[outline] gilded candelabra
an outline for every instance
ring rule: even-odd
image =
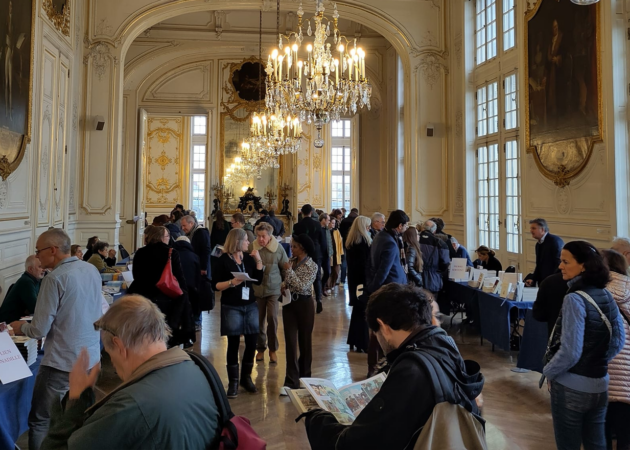
[[[280,187],[280,191],[282,198],[282,209],[280,213],[280,214],[284,215],[291,216],[291,213],[289,209],[289,204],[288,195],[289,197],[291,190],[292,192],[292,187],[286,183]]]
[[[269,210],[270,210],[273,203],[277,198],[277,196],[271,187],[267,187],[266,194],[265,192],[265,197],[268,201],[267,205]]]

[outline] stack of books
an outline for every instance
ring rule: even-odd
[[[37,358],[38,350],[38,344],[37,340],[33,339],[23,336],[12,336],[12,339],[18,349],[29,367],[34,364]]]

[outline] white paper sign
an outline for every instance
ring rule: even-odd
[[[504,298],[508,298],[508,293],[512,290],[513,284],[506,281],[503,281],[501,286],[500,297]]]
[[[458,280],[467,279],[467,260],[464,258],[453,258],[451,261],[449,277],[451,279]]]
[[[33,375],[27,364],[16,346],[9,335],[7,331],[0,333],[0,380],[4,385],[21,379],[27,378]]]
[[[134,279],[131,271],[126,271],[128,272],[122,272],[122,274],[123,278],[127,285],[128,286],[130,286]]]

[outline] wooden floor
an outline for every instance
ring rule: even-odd
[[[546,389],[538,389],[539,373],[515,373],[509,370],[515,366],[509,359],[508,354],[499,350],[493,353],[490,344],[479,346],[479,338],[467,330],[464,344],[458,331],[460,326],[455,324],[450,332],[454,337],[464,358],[476,360],[481,365],[486,381],[483,392],[485,403],[483,412],[487,422],[487,436],[489,449],[528,449],[543,450],[555,448],[549,402],[549,396]],[[234,412],[249,418],[257,432],[267,441],[269,450],[309,448],[303,423],[296,424],[294,420],[297,414],[289,399],[278,395],[285,376],[284,337],[280,319],[280,338],[279,363],[271,366],[267,360],[263,363],[258,363],[254,370],[253,379],[259,390],[259,394],[248,394],[241,390],[238,398],[231,401]],[[324,298],[324,312],[315,317],[312,376],[327,378],[339,386],[363,379],[367,371],[367,356],[363,353],[350,352],[346,340],[351,311],[346,301],[344,288],[340,288],[337,297]],[[226,339],[219,335],[219,304],[217,300],[217,310],[203,314],[203,329],[199,334],[195,349],[200,351],[214,364],[222,378],[227,381],[225,366]],[[99,383],[99,389],[106,393],[120,382],[104,359],[104,371]]]

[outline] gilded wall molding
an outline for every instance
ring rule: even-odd
[[[70,38],[71,9],[71,4],[72,0],[65,0],[65,3],[61,7],[63,11],[58,11],[57,7],[54,5],[52,0],[43,0],[42,6],[48,18],[52,23],[56,29],[64,35]]]

